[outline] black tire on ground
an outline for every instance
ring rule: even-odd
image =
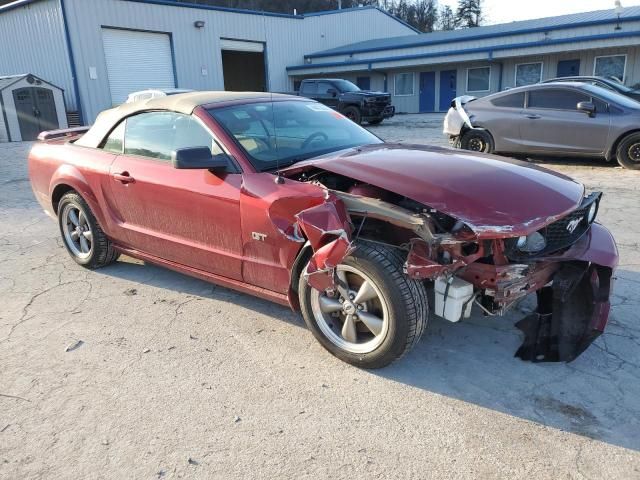
[[[323,333],[313,312],[311,295],[314,290],[307,283],[302,274],[298,288],[300,304],[305,323],[322,346],[339,359],[358,367],[372,369],[385,367],[405,354],[418,342],[426,327],[428,315],[428,304],[427,293],[423,283],[409,278],[403,271],[404,257],[399,250],[364,241],[356,243],[356,250],[342,262],[343,266],[355,268],[367,275],[380,291],[388,306],[388,329],[380,344],[372,351],[365,353],[354,353],[339,347]]]
[[[492,153],[494,150],[494,144],[493,139],[487,130],[475,129],[470,129],[464,133],[461,139],[461,148],[467,150],[485,153]]]
[[[380,119],[370,120],[368,123],[371,125],[378,125],[382,123],[384,119],[382,118],[378,118]]]
[[[76,263],[88,269],[95,269],[100,268],[116,261],[120,254],[114,248],[111,242],[104,233],[86,201],[79,195],[75,192],[71,191],[62,196],[58,205],[58,221],[63,242],[67,250]],[[90,251],[86,257],[81,257],[75,253],[68,243],[63,226],[64,219],[63,214],[67,207],[76,209],[84,215],[92,236]]]
[[[624,138],[622,140],[619,144],[617,149],[616,156],[618,163],[624,168],[637,170],[640,169],[640,132],[630,134]]]
[[[342,112],[344,116],[345,116],[354,122],[358,124],[361,124],[361,113],[360,111],[357,107],[353,106],[348,106]]]

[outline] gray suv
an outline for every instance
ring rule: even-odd
[[[561,82],[540,84],[517,88],[480,98],[462,97],[454,100],[445,120],[445,131],[456,145],[464,149],[489,153],[512,154],[516,155],[575,156],[604,158],[608,161],[617,160],[623,167],[640,170],[640,103],[610,90],[584,83]]]

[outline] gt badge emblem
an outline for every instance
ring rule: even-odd
[[[253,240],[260,241],[265,241],[267,235],[262,233],[256,232],[252,232],[252,234],[251,235]]]
[[[566,229],[567,229],[569,233],[573,233],[581,222],[582,220],[582,218],[578,218],[573,220],[568,223]]]

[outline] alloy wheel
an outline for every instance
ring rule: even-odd
[[[314,289],[311,294],[311,307],[316,323],[326,338],[338,347],[348,352],[362,354],[372,352],[382,344],[386,337],[389,329],[389,309],[386,301],[380,289],[370,277],[358,269],[348,265],[341,265],[336,268],[339,281],[336,290],[327,292],[320,292]]]
[[[628,151],[628,155],[629,159],[635,162],[640,162],[640,143],[634,143],[629,147]]]
[[[65,242],[72,254],[79,258],[84,259],[90,256],[93,248],[93,233],[87,217],[79,207],[73,204],[66,204],[62,213],[62,226]]]

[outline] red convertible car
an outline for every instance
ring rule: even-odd
[[[537,309],[517,323],[526,338],[515,355],[530,361],[572,361],[606,328],[613,274],[618,262],[617,248],[609,231],[595,221],[601,193],[586,194],[582,184],[536,166],[477,153],[386,143],[333,110],[305,98],[260,93],[194,92],[130,103],[101,113],[93,127],[43,133],[29,155],[29,173],[35,195],[48,214],[57,218],[65,247],[76,262],[90,269],[107,266],[122,253],[301,310],[309,329],[326,349],[344,361],[366,368],[384,367],[415,345],[426,327],[429,311],[454,323],[469,316],[473,309],[492,315],[503,314],[529,294],[537,295]]]

